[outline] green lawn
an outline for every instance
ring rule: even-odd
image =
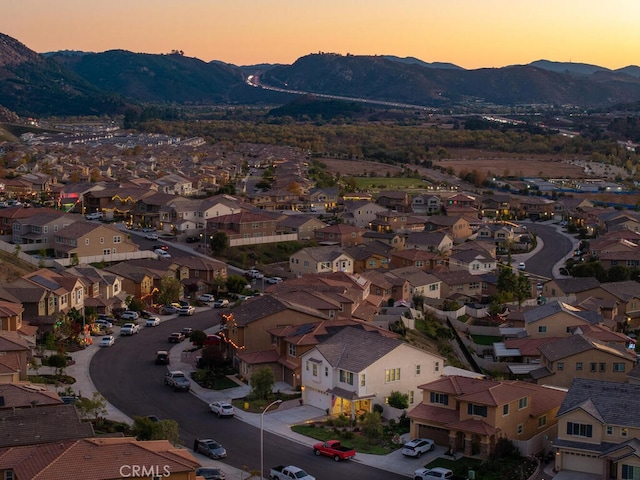
[[[475,470],[483,463],[479,460],[474,458],[464,457],[459,454],[457,460],[454,460],[442,457],[437,458],[426,466],[426,468],[431,468],[440,467],[447,468],[453,471],[455,475],[463,476],[467,476],[469,470]]]
[[[500,342],[502,341],[502,337],[498,336],[478,335],[471,335],[472,340],[477,344],[480,345],[492,346],[494,344],[492,343]]]
[[[303,424],[304,425],[294,425],[291,427],[292,431],[321,441],[325,441],[333,439],[338,439],[341,443],[349,448],[353,448],[356,452],[369,454],[384,455],[391,453],[402,445],[394,445],[389,442],[382,444],[371,444],[368,439],[358,433],[354,434],[353,438],[340,438],[339,434],[331,427],[326,427]]]

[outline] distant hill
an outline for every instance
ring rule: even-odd
[[[15,39],[0,33],[0,101],[4,107],[23,116],[60,115],[89,115],[110,114],[123,111],[126,103],[118,96],[102,90],[62,67],[57,63],[34,52]]]
[[[383,55],[383,59],[384,58],[400,63],[411,65],[413,64],[431,68],[449,68],[459,70],[464,70],[463,68],[451,63],[441,62],[436,62],[428,63],[414,57],[399,57],[391,55]]]
[[[319,116],[324,120],[330,120],[339,117],[351,118],[361,114],[364,110],[361,104],[353,102],[325,99],[319,99],[310,95],[306,95],[300,97],[285,105],[271,110],[268,115],[278,117],[289,116],[297,120],[310,119],[314,119]]]

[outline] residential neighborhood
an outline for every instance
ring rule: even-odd
[[[62,388],[32,382],[46,350],[71,356],[107,338],[105,346],[116,350],[122,321],[153,329],[175,319],[206,318],[207,342],[232,367],[236,381],[249,386],[257,373],[267,371],[279,386],[298,395],[300,406],[312,408],[322,417],[359,421],[374,413],[393,424],[406,418],[408,438],[430,438],[439,448],[484,461],[494,455],[500,438],[511,440],[523,456],[551,456],[558,479],[565,470],[625,479],[639,468],[635,419],[640,413],[635,389],[640,382],[636,341],[640,326],[640,289],[636,280],[622,274],[640,266],[639,214],[580,202],[516,194],[426,188],[417,192],[385,190],[360,198],[337,187],[317,187],[308,173],[312,159],[301,149],[251,144],[229,146],[161,137],[154,148],[142,148],[144,138],[126,137],[128,151],[111,136],[85,141],[91,156],[64,151],[57,136],[25,136],[20,146],[34,162],[8,162],[14,178],[1,180],[0,251],[6,271],[0,282],[0,414],[6,435],[0,447],[0,471],[6,479],[75,478],[69,471],[87,469],[85,458],[128,456],[149,463],[161,458],[173,478],[192,478],[200,458],[166,440],[137,440],[127,435],[101,435],[62,399]],[[606,271],[620,274],[600,281],[596,275],[568,275],[595,260]],[[181,357],[188,354],[182,326],[173,333]],[[530,262],[543,250],[560,252],[555,261]],[[261,254],[263,247],[279,250],[276,262]],[[406,407],[393,407],[397,395],[406,399]],[[8,265],[19,262],[26,271],[12,271]],[[13,459],[39,457],[28,464]]]

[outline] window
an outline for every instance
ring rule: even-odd
[[[115,244],[117,244],[121,243],[121,236],[119,235],[117,235],[113,237],[113,243]]]
[[[318,364],[316,363],[312,363],[312,375],[315,377],[319,376],[318,375]]]
[[[437,361],[435,362],[434,371],[437,372],[439,371],[439,361]]]
[[[275,335],[272,334],[271,337],[271,344],[278,346],[279,344],[279,337]]]
[[[468,406],[468,414],[476,416],[487,417],[487,406],[479,405],[477,405],[469,403]]]
[[[439,286],[439,284],[433,284],[429,285],[429,291],[437,291]]]
[[[557,370],[560,371],[564,370],[564,362],[558,362],[557,365]]]
[[[522,409],[527,407],[528,405],[528,397],[523,397],[519,399],[518,405],[518,409]]]
[[[417,364],[419,365],[416,365],[416,375],[420,375],[421,373],[421,365]]]
[[[366,379],[365,374],[361,374],[360,377],[360,386],[363,387],[366,385]]]
[[[85,245],[88,246],[90,242],[89,243],[89,238],[85,238]]]
[[[541,428],[545,426],[547,422],[547,418],[546,415],[544,415],[538,418],[538,428]]]
[[[344,370],[340,370],[339,372],[340,376],[340,382],[350,384],[348,385],[353,385],[353,374],[352,372],[348,372]]]
[[[614,363],[613,366],[613,371],[616,372],[624,372],[625,370],[625,364],[623,363]]]
[[[329,370],[328,367],[325,367],[324,372],[325,370],[325,377],[328,377]]]
[[[103,255],[109,255],[111,254],[111,250],[109,249],[103,249]]]
[[[100,237],[100,244],[104,244],[104,237]]]
[[[606,428],[606,435],[608,436],[612,436],[614,433],[614,427],[612,426],[607,425]]]
[[[599,371],[601,372],[605,372],[606,370],[606,363],[599,363]]]
[[[289,356],[295,357],[296,355],[296,345],[290,343],[289,346],[288,350],[289,352]]]
[[[386,383],[395,382],[400,380],[400,368],[397,368],[393,369],[389,369],[385,371],[385,381]]]
[[[547,333],[547,327],[545,326],[538,326],[538,333]]]
[[[4,480],[13,480],[15,479],[13,470],[5,470],[4,475]]]
[[[503,404],[503,416],[505,416],[509,414],[509,404],[505,404],[504,406]]]
[[[430,403],[434,403],[444,405],[448,405],[448,394],[444,394],[435,392],[430,392]]]
[[[576,371],[582,371],[583,369],[583,362],[577,362],[576,365]]]
[[[520,435],[523,433],[523,426],[522,424],[518,424],[517,427],[517,434]]]
[[[623,464],[622,467],[622,480],[640,480],[640,467],[638,466],[627,465]]]
[[[590,372],[596,372],[596,368],[597,364],[595,362],[591,362],[590,365]]]
[[[413,404],[414,402],[414,391],[412,390],[410,391],[409,392],[409,404]]]
[[[571,422],[567,422],[567,435],[586,437],[592,437],[592,425],[582,424]]]
[[[624,427],[623,426],[620,430],[620,436],[624,438],[628,437],[628,428]]]

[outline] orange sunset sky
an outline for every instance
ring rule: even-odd
[[[296,0],[4,0],[0,13],[0,32],[15,38],[37,53],[67,49],[98,52],[119,49],[148,53],[168,53],[174,49],[205,61],[218,60],[239,65],[262,63],[292,63],[301,56],[321,51],[345,54],[414,56],[427,62],[450,62],[468,69],[529,63],[541,59],[556,61],[588,63],[615,69],[630,65],[640,65],[640,0]]]

